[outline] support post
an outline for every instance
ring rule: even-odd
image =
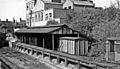
[[[37,47],[37,35],[35,33],[35,44]]]
[[[94,65],[93,69],[97,69],[97,65]]]
[[[49,59],[51,62],[52,59],[51,54],[49,54]]]
[[[54,52],[54,34],[52,34],[52,49]]]
[[[61,56],[57,55],[57,64],[61,63],[60,62],[60,57]]]
[[[43,36],[43,50],[45,47],[45,40]]]
[[[78,69],[81,69],[81,65],[79,59],[78,62]]]
[[[78,39],[78,54],[77,54],[79,57],[80,53],[80,41]],[[79,38],[79,33],[78,36]]]
[[[24,42],[24,38],[22,34],[21,37],[21,42]]]
[[[42,55],[43,59],[45,56],[44,55],[44,51],[42,51]]]
[[[65,65],[67,68],[68,65],[68,61],[66,56],[65,58]]]

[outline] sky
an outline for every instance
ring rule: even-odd
[[[13,16],[18,22],[19,20],[19,18],[26,19],[26,14],[25,16],[26,12],[26,0],[0,0],[0,19],[2,20],[6,20],[7,19],[11,21],[13,20]],[[116,0],[93,0],[93,2],[94,2],[96,7],[108,7],[110,5],[110,1],[114,2]]]

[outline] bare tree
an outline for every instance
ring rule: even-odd
[[[112,7],[120,9],[120,0],[115,0],[115,2],[111,1],[110,2],[110,7]]]

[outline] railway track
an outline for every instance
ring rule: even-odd
[[[58,67],[52,63],[50,62],[44,61],[28,55],[27,54],[23,54],[19,52],[12,50],[7,49],[6,53],[4,50],[4,52],[0,52],[5,56],[3,57],[7,57],[6,59],[9,60],[7,58],[9,57],[10,58],[18,59],[20,62],[24,62],[24,66],[26,66],[33,65],[29,67],[32,67],[29,69],[34,69],[32,68],[37,69],[63,69],[59,67]],[[9,62],[11,62],[10,59]],[[20,68],[23,69],[25,68]],[[13,62],[12,63],[13,65]],[[15,65],[15,64],[14,63],[14,65]],[[16,64],[16,66],[17,66],[17,65]],[[18,65],[18,67],[19,67],[19,66]],[[37,68],[34,68],[35,67]]]

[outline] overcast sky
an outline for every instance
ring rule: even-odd
[[[20,17],[24,19],[27,18],[25,16],[26,10],[25,12],[26,8],[26,0],[0,0],[0,19],[5,20],[7,19],[12,20],[13,18],[13,17],[19,21],[19,19]],[[108,7],[110,5],[110,1],[115,1],[113,0],[93,0],[93,1],[95,4],[95,6],[100,7]]]

